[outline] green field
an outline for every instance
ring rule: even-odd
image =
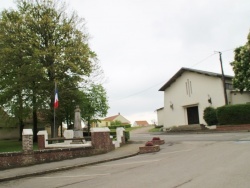
[[[3,152],[9,152],[22,151],[22,142],[17,140],[0,140],[0,150],[1,154]],[[37,150],[37,143],[34,143],[33,148],[35,150]]]

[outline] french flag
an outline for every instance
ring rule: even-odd
[[[59,104],[58,95],[58,90],[56,88],[55,93],[55,97],[54,104],[54,108],[58,108]]]

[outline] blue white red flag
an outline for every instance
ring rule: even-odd
[[[54,104],[54,108],[58,108],[59,104],[58,95],[58,90],[56,88],[55,93],[55,97]]]

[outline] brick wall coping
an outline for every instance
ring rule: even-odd
[[[33,133],[32,129],[23,129],[22,135],[33,135]]]
[[[107,127],[94,127],[96,128],[91,128],[91,132],[110,132],[110,129]]]
[[[48,148],[74,148],[83,147],[81,148],[85,147],[83,148],[88,147],[92,147],[91,142],[86,142],[88,143],[78,144],[69,144],[63,143],[49,144],[45,147]]]

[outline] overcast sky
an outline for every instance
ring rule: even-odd
[[[147,120],[150,124],[153,120],[157,121],[155,109],[163,107],[163,92],[158,91],[161,86],[166,82],[182,67],[190,68],[220,73],[220,68],[219,55],[213,51],[221,51],[224,69],[224,74],[233,75],[232,68],[229,63],[234,59],[234,49],[246,43],[248,34],[250,30],[250,0],[67,0],[69,9],[77,11],[79,16],[85,18],[87,30],[91,37],[89,42],[92,50],[96,52],[101,65],[104,70],[106,81],[104,85],[107,91],[110,108],[107,116],[112,116],[120,113],[133,124],[135,120]],[[0,0],[0,9],[13,7],[14,4],[12,0]]]

